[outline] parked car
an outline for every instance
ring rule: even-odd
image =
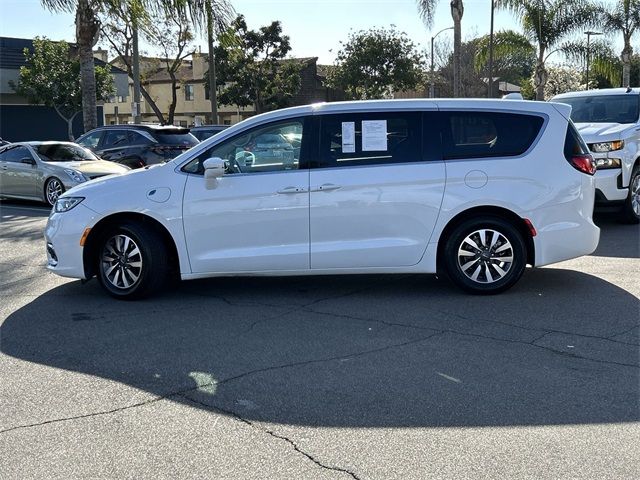
[[[17,198],[43,201],[52,206],[63,192],[88,180],[119,173],[123,173],[130,170],[128,167],[101,160],[90,151],[71,142],[17,142],[1,148],[0,153],[0,196],[11,198]]]
[[[629,89],[621,88],[571,92],[556,96],[553,101],[569,104],[573,107],[571,117],[580,133],[587,143],[589,148],[597,163],[596,184],[596,207],[622,212],[624,219],[632,223],[640,223],[640,88]]]
[[[230,126],[227,125],[204,125],[190,128],[190,133],[194,135],[199,141],[203,141],[220,132],[224,130]]]
[[[108,293],[118,298],[139,298],[158,290],[173,273],[187,279],[234,275],[283,275],[446,272],[457,286],[474,293],[499,293],[515,284],[528,265],[541,266],[591,253],[598,244],[600,230],[592,221],[595,163],[569,119],[571,106],[539,102],[456,100],[410,100],[331,103],[285,109],[252,117],[216,135],[166,164],[79,187],[61,196],[50,216],[45,230],[49,270],[64,276],[86,279],[96,276]],[[284,156],[267,164],[236,162],[237,154],[259,148],[256,139],[272,135],[300,143],[293,161]]]
[[[110,125],[96,128],[78,138],[77,143],[92,150],[102,159],[107,160],[125,165],[133,169],[156,164],[167,162],[194,146],[198,144],[198,140],[191,134],[187,128],[170,126],[148,125]]]

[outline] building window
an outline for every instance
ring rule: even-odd
[[[188,122],[185,120],[181,120],[180,119],[179,124],[182,127],[186,127],[188,126]]]
[[[120,103],[124,103],[126,100],[126,96],[118,95],[117,98],[117,102]]]
[[[190,84],[185,84],[184,89],[185,95],[185,99],[186,101],[190,101],[194,100],[194,85]]]

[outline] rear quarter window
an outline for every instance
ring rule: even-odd
[[[445,159],[505,157],[522,155],[530,148],[540,132],[544,122],[543,118],[536,115],[500,112],[445,112],[443,122],[443,154]]]

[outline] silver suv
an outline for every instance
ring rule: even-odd
[[[640,88],[618,88],[565,93],[554,97],[552,101],[572,105],[571,118],[590,149],[597,163],[596,184],[596,207],[621,211],[626,221],[633,223],[640,223]]]

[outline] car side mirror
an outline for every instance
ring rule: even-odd
[[[224,160],[218,157],[215,157],[207,159],[203,162],[204,171],[204,175],[206,183],[207,188],[210,189],[217,187],[217,179],[223,176],[225,171],[225,164]]]
[[[30,157],[25,157],[21,159],[20,163],[32,165],[35,165],[36,163],[34,159]]]

